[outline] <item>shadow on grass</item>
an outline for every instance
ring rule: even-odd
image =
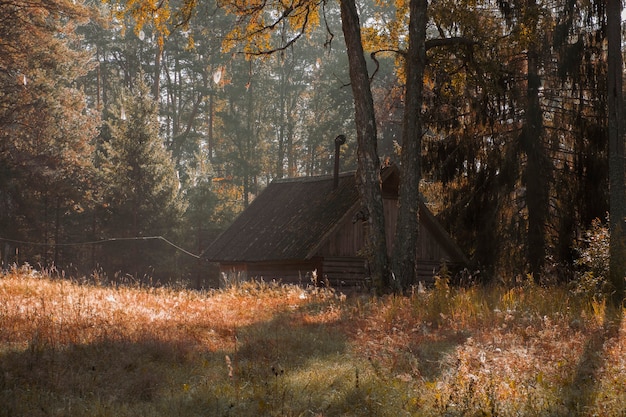
[[[328,303],[319,303],[278,313],[268,320],[237,328],[190,329],[185,334],[174,330],[170,338],[162,329],[154,335],[147,330],[144,336],[131,338],[112,329],[97,343],[60,346],[53,341],[34,341],[24,350],[0,352],[0,417],[19,416],[213,416],[312,415],[395,415],[394,410],[409,410],[408,388],[410,381],[398,379],[397,375],[414,373],[428,380],[435,380],[440,372],[442,359],[468,337],[457,333],[438,339],[419,337],[419,341],[398,353],[390,362],[380,362],[380,368],[369,358],[354,353],[346,327],[352,325]],[[220,338],[219,349],[211,349],[199,335],[202,331],[206,337]]]
[[[606,357],[605,346],[606,342],[619,336],[623,318],[623,309],[607,306],[602,327],[590,334],[582,354],[574,371],[571,384],[565,387],[564,391],[563,402],[569,411],[570,415],[586,415],[588,411],[594,404],[595,400],[600,393],[599,386],[598,373],[605,364]]]
[[[292,403],[294,408],[303,409],[299,396],[321,388],[303,383],[309,374],[316,379],[314,366],[325,367],[330,374],[332,364],[346,352],[346,336],[332,324],[311,324],[302,321],[302,314],[296,310],[277,314],[270,320],[239,328],[226,329],[222,328],[206,329],[208,333],[222,339],[222,350],[212,350],[195,339],[197,333],[187,338],[153,337],[149,332],[143,337],[128,340],[111,330],[108,338],[92,344],[60,346],[53,341],[35,340],[25,349],[0,352],[0,417],[19,416],[93,416],[124,416],[263,415]],[[287,385],[295,380],[294,388]]]
[[[448,331],[450,332],[442,332],[437,338],[429,339],[425,339],[412,349],[418,362],[418,368],[421,376],[427,381],[435,381],[441,374],[442,363],[447,356],[454,352],[457,347],[464,344],[471,335],[469,332]]]
[[[145,339],[140,341],[104,341],[94,344],[59,347],[47,345],[32,345],[25,351],[0,354],[0,412],[0,416],[19,416],[96,415],[96,409],[106,409],[116,405],[154,402],[168,382],[169,373],[185,367],[186,348],[178,343],[160,340]]]
[[[419,393],[412,388],[426,381],[434,381],[441,374],[443,359],[468,339],[468,334],[454,331],[441,335],[416,337],[415,342],[398,349],[389,350],[378,356],[361,356],[353,350],[348,334],[341,329],[351,324],[342,321],[320,324],[304,324],[295,320],[292,315],[282,315],[269,322],[238,330],[238,341],[241,347],[237,350],[239,385],[248,391],[248,395],[240,395],[240,399],[245,399],[244,404],[233,405],[232,415],[244,415],[246,410],[254,409],[256,413],[249,415],[279,415],[360,416],[364,415],[387,416],[396,416],[406,412],[418,412]],[[262,385],[267,388],[259,390]]]

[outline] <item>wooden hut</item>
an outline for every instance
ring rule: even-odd
[[[274,180],[205,251],[207,260],[219,263],[220,271],[224,276],[242,275],[247,277],[293,283],[306,283],[314,269],[320,280],[326,279],[335,287],[341,286],[362,285],[367,282],[368,272],[366,257],[364,253],[367,224],[358,217],[362,207],[357,189],[355,172],[328,176],[306,177]],[[460,265],[467,262],[466,258],[425,205],[421,203],[418,257],[418,274],[420,280],[429,282],[445,260],[451,266]],[[386,225],[386,236],[390,253],[392,249],[398,210],[398,191],[399,177],[397,168],[389,167],[382,170],[382,188]]]

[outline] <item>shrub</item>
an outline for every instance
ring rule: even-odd
[[[576,264],[580,269],[577,274],[574,283],[573,291],[578,294],[600,298],[604,295],[609,274],[609,252],[610,232],[608,226],[608,216],[607,223],[603,223],[597,218],[592,221],[591,228],[585,232],[585,237],[582,245],[578,246],[579,257],[576,261]]]

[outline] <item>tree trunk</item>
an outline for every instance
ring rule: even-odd
[[[624,155],[623,108],[622,75],[623,67],[621,45],[621,0],[607,0],[607,7],[608,70],[608,120],[609,154],[610,212],[610,270],[609,274],[614,293],[612,299],[615,305],[620,305],[624,297],[624,278],[626,270],[626,226],[624,222],[626,215],[626,200]]]
[[[531,41],[527,55],[527,99],[524,126],[522,134],[522,147],[527,157],[525,173],[526,187],[526,201],[528,213],[527,252],[530,271],[537,280],[544,264],[546,246],[545,239],[545,223],[548,204],[547,173],[548,165],[542,142],[543,124],[539,96],[541,81],[539,74],[539,45]],[[532,23],[534,14],[537,10],[537,5],[534,0],[528,0],[528,18]]]
[[[61,199],[58,195],[56,199],[55,216],[55,222],[54,245],[54,267],[59,269],[59,250],[61,222]]]
[[[213,130],[214,128],[214,94],[215,93],[211,92],[209,98],[208,124],[208,136],[207,141],[209,161],[212,163],[213,162],[214,138]]]
[[[286,127],[288,123],[287,108],[288,104],[287,91],[287,85],[288,79],[285,68],[286,63],[283,60],[283,66],[281,66],[281,71],[279,77],[279,105],[280,107],[278,117],[279,130],[278,133],[278,153],[276,163],[276,178],[283,178],[284,174],[284,165],[286,150]]]
[[[385,232],[385,223],[381,187],[380,166],[377,151],[377,137],[373,99],[362,44],[359,17],[354,0],[340,0],[341,10],[342,27],[347,49],[351,85],[355,107],[355,120],[357,132],[357,181],[361,198],[368,213],[368,257],[373,285],[380,294],[389,288],[389,268]]]
[[[248,207],[250,202],[249,200],[251,176],[252,176],[251,169],[252,164],[251,160],[253,152],[252,151],[252,138],[254,135],[253,128],[254,118],[253,120],[254,102],[253,87],[251,83],[247,90],[247,103],[246,127],[243,139],[243,166],[244,170],[243,177],[243,195],[244,209]]]
[[[541,141],[542,125],[538,94],[540,81],[538,74],[530,72],[531,67],[537,68],[535,59],[529,56],[528,93],[527,118],[523,133],[523,144],[527,159],[525,172],[526,184],[526,199],[528,214],[528,258],[530,271],[537,279],[541,272],[545,256],[545,211],[547,206],[546,173],[546,160]]]
[[[157,50],[155,58],[154,80],[153,89],[152,93],[154,97],[154,99],[158,104],[160,101],[160,82],[161,62],[161,58],[163,53],[163,49],[161,46],[157,46]]]
[[[393,285],[396,291],[408,288],[416,282],[416,261],[419,226],[419,184],[421,177],[421,152],[422,126],[421,108],[423,97],[423,80],[426,61],[426,50],[425,49],[428,0],[410,0],[409,45],[405,64],[407,79],[403,120],[401,164],[402,172],[399,193],[399,209],[392,261],[393,271],[395,278]]]

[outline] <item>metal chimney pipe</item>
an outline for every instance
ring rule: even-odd
[[[340,149],[341,145],[345,144],[346,140],[346,136],[342,134],[335,137],[335,149],[334,172],[334,176],[333,189],[336,189],[338,187],[339,177],[339,169],[340,153]]]

